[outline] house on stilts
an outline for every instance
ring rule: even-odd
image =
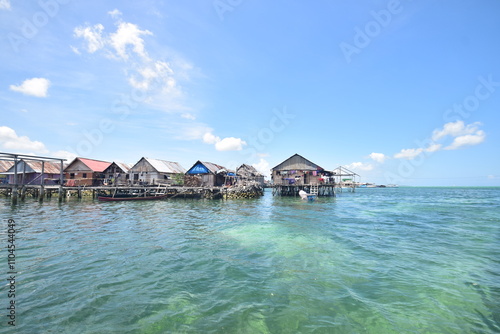
[[[129,170],[130,180],[134,185],[156,185],[160,184],[169,185],[180,184],[179,179],[181,180],[186,171],[184,167],[177,162],[173,162],[164,160],[143,157]]]
[[[298,191],[303,190],[308,193],[320,196],[335,196],[336,192],[341,190],[340,176],[339,171],[331,171],[327,170],[315,163],[298,154],[293,155],[278,165],[271,169],[271,177],[273,184],[273,195],[288,196],[298,196]],[[353,178],[352,184],[354,185],[354,178]],[[340,169],[341,172],[346,170]],[[353,185],[352,191],[355,190]]]
[[[84,158],[76,157],[64,170],[66,182],[65,186],[103,186],[106,178],[104,172],[111,164],[110,162]]]
[[[226,185],[231,185],[235,184],[236,180],[236,175],[235,171],[230,170],[220,165],[214,163],[208,162],[197,161],[185,174],[184,185],[191,187],[220,187]]]
[[[256,183],[262,187],[264,187],[265,183],[264,175],[262,173],[258,172],[256,168],[250,165],[246,164],[242,164],[241,166],[236,169],[237,181],[238,184],[241,184]]]

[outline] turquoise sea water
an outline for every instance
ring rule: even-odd
[[[320,198],[313,203],[294,198],[273,197],[268,190],[263,198],[252,200],[173,200],[146,202],[101,203],[96,201],[71,199],[60,205],[56,199],[41,204],[30,200],[12,207],[8,199],[0,199],[1,241],[7,243],[7,219],[14,219],[18,228],[16,235],[16,328],[9,328],[6,317],[8,304],[6,279],[0,294],[1,332],[34,333],[500,333],[500,188],[377,188],[342,194],[336,198]],[[2,245],[1,273],[7,278],[7,250]]]

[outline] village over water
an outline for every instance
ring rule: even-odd
[[[79,198],[87,196],[101,200],[107,200],[179,198],[255,198],[263,195],[263,189],[267,187],[272,188],[273,195],[284,196],[298,196],[300,191],[316,196],[335,196],[336,192],[346,189],[353,191],[356,187],[371,186],[357,182],[359,175],[341,166],[332,170],[328,170],[298,154],[293,155],[271,169],[271,178],[270,182],[255,167],[248,164],[242,164],[234,171],[216,163],[197,160],[188,170],[177,162],[145,157],[141,158],[133,165],[116,161],[107,161],[78,157],[69,162],[63,159],[10,153],[0,153],[0,186],[3,194],[12,197],[14,202],[19,198],[34,197],[42,201],[44,197],[52,197],[55,193],[62,200],[68,197],[75,196]]]

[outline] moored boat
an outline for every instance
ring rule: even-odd
[[[101,201],[127,201],[148,200],[158,200],[167,197],[167,194],[157,195],[146,196],[142,195],[130,194],[123,195],[125,194],[122,194],[118,195],[102,195],[98,196],[98,200]]]

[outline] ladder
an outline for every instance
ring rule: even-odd
[[[317,195],[318,193],[318,185],[316,184],[311,184],[310,189],[310,194],[313,195]]]

